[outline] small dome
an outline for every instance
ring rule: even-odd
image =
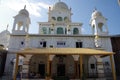
[[[53,9],[68,9],[68,6],[63,2],[59,2],[55,3],[55,5],[53,5]]]
[[[94,12],[93,10],[92,17],[93,18],[95,18],[99,16],[102,16],[102,13],[96,10]]]
[[[7,30],[5,30],[0,33],[1,34],[9,34],[11,33]]]
[[[28,17],[29,17],[29,13],[25,8],[21,10],[20,9],[19,14],[24,14]]]

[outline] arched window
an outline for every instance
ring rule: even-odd
[[[105,25],[102,23],[98,23],[98,27],[100,32],[106,32],[107,31]]]
[[[64,17],[64,21],[67,21],[68,18],[66,17]]]
[[[57,34],[64,34],[63,28],[59,27],[58,29],[57,27]]]
[[[54,20],[56,20],[56,18],[54,17],[51,18]]]
[[[57,17],[57,21],[62,21],[62,17]]]
[[[73,34],[79,34],[79,32],[78,28],[74,28],[73,30]]]
[[[48,28],[44,27],[41,29],[43,30],[43,34],[47,34],[47,29]]]

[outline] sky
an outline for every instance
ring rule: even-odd
[[[120,5],[118,4],[118,0],[61,0],[63,2],[67,4],[69,8],[72,8],[72,14],[73,12],[72,18],[72,22],[78,22],[83,23],[82,28],[83,35],[84,34],[90,34],[92,33],[92,29],[90,25],[90,21],[92,13],[95,8],[102,13],[102,14],[106,19],[107,17],[107,24],[110,36],[111,35],[115,35],[120,34]],[[13,17],[17,15],[20,10],[23,9],[26,4],[26,8],[29,12],[31,21],[29,32],[30,33],[34,34],[38,33],[38,26],[39,28],[38,22],[47,22],[48,20],[48,14],[47,16],[49,6],[51,6],[55,4],[55,3],[59,1],[59,0],[0,0],[0,32],[7,29],[7,24],[8,26],[9,24],[8,29],[11,33],[12,30],[14,19]]]

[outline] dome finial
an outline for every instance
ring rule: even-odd
[[[94,13],[97,9],[95,6],[93,11]]]
[[[8,30],[9,24],[7,24],[6,30]]]
[[[25,4],[24,9],[26,9],[26,5]]]

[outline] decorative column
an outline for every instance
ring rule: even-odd
[[[71,27],[68,21],[67,30],[67,34],[70,35],[71,33]]]
[[[98,35],[99,34],[98,31],[98,24],[97,26],[96,22],[95,20],[94,29],[94,35]]]
[[[24,74],[24,77],[27,78],[28,77],[29,69],[29,61],[32,55],[26,55],[26,58],[24,58],[22,69],[22,74]]]
[[[50,31],[51,29],[51,34],[54,34],[55,32],[54,28],[55,26],[55,22],[52,18],[51,20],[51,24]]]
[[[98,35],[95,35],[95,39],[94,40],[96,49],[97,48],[101,48],[101,40]]]
[[[70,21],[67,17],[65,20],[67,32],[66,34],[70,35],[71,33],[71,28]],[[65,31],[65,30],[64,29],[64,31]]]
[[[113,55],[110,55],[110,59],[111,65],[113,76],[113,80],[116,80],[116,76],[114,64],[113,59]]]
[[[97,68],[98,76],[100,77],[104,77],[104,68],[102,60],[99,56],[97,59]]]
[[[54,24],[52,23],[50,27],[50,34],[54,34]]]
[[[25,40],[25,48],[27,48],[25,49],[30,48],[30,38],[28,33],[26,33]]]

